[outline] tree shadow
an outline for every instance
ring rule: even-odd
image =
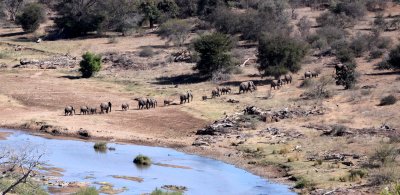
[[[400,75],[400,71],[392,71],[388,72],[384,72],[374,73],[365,74],[365,75],[370,76],[378,76],[393,75]]]
[[[23,35],[28,34],[25,32],[15,32],[11,33],[1,34],[0,37],[9,37]]]
[[[79,76],[65,75],[66,76],[61,76],[57,78],[64,78],[72,80],[80,79],[83,77]]]
[[[167,85],[189,84],[194,84],[204,82],[208,80],[208,78],[200,75],[197,73],[193,73],[195,74],[185,74],[176,76],[172,76],[168,77],[167,76],[161,77],[156,78],[156,82],[154,82],[151,84]]]

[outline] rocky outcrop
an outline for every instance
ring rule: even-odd
[[[21,59],[19,64],[13,67],[16,68],[27,68],[48,69],[69,68],[74,68],[79,62],[76,57],[74,57],[67,55],[59,55],[48,58],[40,60],[36,59]]]

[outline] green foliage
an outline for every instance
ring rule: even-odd
[[[344,68],[344,69],[340,71],[336,71],[336,78],[335,76],[336,81],[336,85],[341,85],[345,87],[345,89],[350,89],[354,87],[357,81],[357,77],[356,72],[355,70],[357,66],[356,63],[350,62],[343,65],[347,68]]]
[[[138,165],[151,165],[151,159],[149,157],[139,154],[140,155],[136,156],[133,162]]]
[[[152,192],[151,191],[150,195],[183,195],[183,193],[181,192],[167,192],[157,188]]]
[[[160,11],[157,7],[156,1],[154,0],[143,0],[140,5],[140,10],[144,15],[144,19],[149,21],[150,28],[154,28],[154,24],[161,15]]]
[[[83,188],[82,188],[77,192],[72,195],[99,195],[99,193],[96,189],[95,187],[85,187]]]
[[[388,64],[394,69],[400,69],[400,43],[397,47],[390,51],[389,55]]]
[[[163,22],[171,18],[175,18],[178,16],[179,12],[179,8],[175,2],[174,0],[161,0],[157,5],[157,7],[160,12],[160,18],[161,22]]]
[[[349,171],[349,180],[354,182],[355,181],[356,181],[365,177],[366,175],[367,177],[367,172],[365,170],[355,169],[353,171],[353,169]]]
[[[294,188],[299,189],[305,189],[310,188],[316,185],[310,181],[303,178],[300,178],[295,184]]]
[[[177,46],[182,47],[188,37],[189,34],[191,29],[191,25],[188,20],[171,19],[164,23],[160,26],[159,34],[162,38],[166,38],[170,41],[171,41]]]
[[[48,193],[43,189],[41,185],[34,181],[30,179],[28,179],[25,183],[21,183],[19,184],[14,188],[13,189],[13,194],[33,195],[47,195]],[[10,180],[5,178],[1,178],[3,179],[0,179],[0,191],[2,191],[6,189],[10,186],[15,182],[14,180]]]
[[[400,184],[398,183],[394,183],[396,184],[393,184],[389,187],[382,190],[380,194],[381,195],[400,195]]]
[[[223,6],[227,6],[226,1],[224,0],[199,0],[198,3],[197,7],[197,11],[199,16],[206,16],[214,12],[216,8]]]
[[[280,35],[275,36],[265,36],[260,39],[258,49],[257,60],[260,65],[258,70],[263,71],[264,76],[273,76],[277,77],[281,75],[285,74],[289,72],[298,72],[301,68],[300,63],[306,55],[308,51],[308,45],[300,41],[289,37],[285,37]]]
[[[93,147],[96,151],[100,151],[103,152],[107,150],[108,149],[107,147],[107,143],[105,142],[96,142]]]
[[[229,71],[233,65],[230,52],[233,46],[232,40],[227,35],[219,33],[215,33],[213,34],[203,35],[198,39],[194,41],[194,47],[196,51],[200,54],[200,59],[196,65],[195,69],[199,71],[201,75],[210,77],[214,72],[223,70],[224,71]]]
[[[380,100],[380,104],[379,105],[381,106],[392,105],[396,103],[397,102],[397,98],[393,95],[389,95],[384,97]]]
[[[32,4],[27,4],[22,11],[22,13],[16,17],[16,23],[20,25],[22,25],[21,26],[25,32],[32,32],[36,31],[39,27],[41,23],[45,22],[45,11],[42,5],[37,3],[30,3]]]
[[[79,71],[82,73],[82,77],[85,78],[89,78],[95,74],[93,73],[100,71],[101,67],[101,57],[98,55],[88,52],[87,52],[81,57],[83,58],[81,62],[80,63],[80,67]]]

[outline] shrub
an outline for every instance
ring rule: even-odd
[[[349,47],[353,52],[356,56],[357,57],[361,57],[363,53],[367,51],[369,48],[369,36],[365,34],[357,34],[351,41]]]
[[[315,84],[314,80],[310,78],[305,78],[300,85],[301,88],[308,88],[314,86]]]
[[[41,5],[37,3],[30,3],[32,4],[27,4],[22,11],[22,14],[17,16],[16,20],[17,24],[20,24],[25,32],[32,32],[36,31],[39,27],[41,23],[45,22],[45,11],[42,5]]]
[[[85,78],[89,78],[93,76],[96,72],[100,71],[101,67],[101,57],[98,55],[88,52],[87,52],[81,57],[83,58],[80,63],[80,67],[79,71],[82,73],[82,77]]]
[[[389,0],[367,0],[366,3],[366,7],[368,11],[382,11],[386,9],[387,5],[387,2],[388,4]]]
[[[358,1],[343,1],[345,2],[340,2],[331,8],[331,12],[337,14],[344,14],[347,16],[349,16],[355,19],[360,19],[365,16],[366,13],[366,9],[362,2]]]
[[[355,22],[354,19],[344,14],[335,14],[328,12],[324,12],[326,13],[322,13],[316,20],[319,25],[323,27],[328,26],[337,27],[335,28],[342,29],[354,26]]]
[[[137,155],[133,161],[135,164],[140,165],[151,165],[151,159],[149,157],[139,154],[138,157]]]
[[[157,188],[152,192],[151,191],[150,195],[183,195],[183,193],[181,192],[167,192]]]
[[[217,8],[217,9],[209,18],[209,19],[217,30],[223,33],[230,34],[235,34],[241,32],[242,29],[240,27],[242,26],[241,21],[241,14],[235,12],[228,8],[222,7],[221,8]]]
[[[348,171],[350,172],[349,176],[349,180],[354,182],[355,181],[356,181],[363,178],[367,175],[367,172],[365,170],[361,170],[357,169],[358,170],[352,170]]]
[[[335,77],[336,81],[336,85],[341,85],[345,87],[345,89],[350,89],[354,87],[357,81],[357,78],[358,76],[355,70],[357,65],[354,63],[349,62],[351,63],[346,63],[344,66],[346,67],[341,70],[342,71],[336,71],[336,75]]]
[[[393,146],[392,145],[383,143],[375,150],[374,155],[373,153],[369,159],[371,165],[376,165],[376,163],[379,163],[378,166],[384,166],[395,161],[399,154],[399,151]]]
[[[390,51],[389,55],[388,64],[390,64],[393,69],[400,69],[400,43],[396,48]]]
[[[224,34],[218,33],[203,35],[198,39],[194,41],[194,47],[196,51],[200,54],[200,59],[197,63],[194,69],[199,71],[200,74],[204,76],[211,77],[213,73],[218,71],[225,70],[229,70],[234,65],[232,62],[230,53],[233,46],[233,43],[230,37]]]
[[[333,136],[342,136],[346,133],[347,129],[347,127],[343,125],[337,124],[336,124],[332,126],[332,129],[330,133]]]
[[[373,22],[374,28],[378,30],[378,31],[382,31],[383,29],[383,31],[387,30],[388,24],[385,20],[384,16],[382,15],[384,14],[378,14],[375,18]]]
[[[93,148],[97,151],[106,151],[107,149],[107,143],[105,142],[96,142],[93,147],[95,147]]]
[[[370,56],[369,54],[370,59],[376,59],[382,57],[384,53],[384,50],[378,49],[373,49],[372,51],[371,49]]]
[[[370,177],[370,185],[379,185],[392,183],[397,181],[399,174],[398,176],[398,171],[396,171],[394,167],[381,167],[371,172]]]
[[[110,44],[114,44],[118,43],[117,37],[116,36],[112,36],[108,38],[108,43]]]
[[[380,194],[381,195],[399,195],[400,193],[400,184],[398,183],[394,183],[396,184],[393,184],[389,187],[382,190]]]
[[[311,182],[310,181],[303,178],[302,178],[298,180],[295,184],[294,188],[299,189],[310,188],[314,186],[315,186],[315,184]]]
[[[339,40],[345,38],[346,33],[345,32],[344,30],[333,26],[325,26],[317,30],[317,34],[322,37],[326,39],[329,45],[330,44],[334,42],[334,41]]]
[[[397,98],[393,95],[390,95],[383,97],[380,101],[379,107],[380,106],[392,105],[395,104],[397,102]]]
[[[355,55],[354,55],[353,51],[349,48],[342,48],[336,51],[336,56],[339,61],[343,63],[349,62],[351,62],[349,63],[354,62]]]
[[[81,188],[78,192],[74,193],[74,195],[99,195],[99,193],[96,189],[95,187],[83,187],[85,188]]]
[[[387,59],[383,59],[383,60],[379,62],[375,65],[376,67],[376,69],[380,70],[384,70],[391,69],[392,67],[387,61]]]
[[[320,99],[329,98],[333,96],[333,95],[332,91],[328,89],[328,87],[333,81],[333,79],[327,76],[328,77],[322,77],[317,81],[308,81],[306,82],[310,82],[310,86],[308,88],[301,96],[307,99]],[[309,83],[304,83],[302,84],[306,85]]]
[[[155,53],[152,48],[153,47],[145,47],[139,52],[139,56],[142,57],[152,57],[156,54]]]
[[[300,63],[306,55],[309,49],[307,44],[301,41],[288,37],[280,35],[274,35],[270,36],[265,36],[260,39],[258,48],[257,61],[260,64],[258,68],[261,72],[262,71],[264,76],[273,76],[277,77],[281,75],[285,74],[289,72],[298,72],[301,68]]]
[[[311,27],[312,27],[312,22],[305,16],[303,16],[299,21],[297,25],[300,32],[303,37],[305,37],[309,35]]]
[[[169,40],[167,41],[172,41],[175,45],[181,47],[185,42],[188,37],[189,34],[191,29],[191,25],[188,20],[171,19],[173,20],[169,20],[161,25],[158,33],[162,38],[166,38]]]

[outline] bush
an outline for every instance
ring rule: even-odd
[[[354,87],[357,81],[357,78],[358,76],[355,70],[357,65],[354,63],[350,63],[347,63],[343,65],[346,67],[339,71],[336,71],[336,78],[335,76],[336,81],[336,85],[341,85],[345,87],[345,89],[350,89]]]
[[[294,188],[299,189],[310,188],[314,186],[315,186],[315,184],[311,182],[310,181],[303,178],[302,178],[298,180],[295,184]]]
[[[332,126],[332,131],[331,129],[330,135],[335,136],[342,136],[346,133],[347,129],[347,127],[343,125],[337,124],[336,124]]]
[[[235,34],[241,32],[242,29],[240,27],[242,26],[241,19],[241,14],[233,11],[229,8],[221,7],[222,8],[217,8],[217,10],[210,15],[209,20],[214,26],[217,30],[223,33],[234,35]]]
[[[364,34],[357,34],[351,41],[349,47],[353,52],[356,56],[356,57],[360,57],[362,56],[364,52],[368,51],[369,47],[370,38],[368,35]]]
[[[258,48],[257,61],[260,64],[258,68],[261,72],[262,71],[264,76],[273,76],[278,77],[289,72],[298,72],[301,68],[300,63],[306,55],[309,49],[307,44],[301,41],[288,37],[280,35],[274,35],[270,36],[265,36],[260,39]]]
[[[395,104],[397,102],[397,98],[396,97],[392,95],[390,95],[383,97],[380,101],[379,107],[380,106],[392,105]]]
[[[339,29],[342,29],[354,26],[355,22],[354,19],[344,14],[335,14],[328,12],[324,12],[326,13],[321,14],[316,20],[319,25],[323,27],[327,26],[331,26],[335,27]]]
[[[27,32],[32,32],[36,31],[39,27],[41,23],[45,22],[45,11],[42,5],[41,5],[37,3],[30,3],[32,4],[27,4],[22,11],[22,14],[17,16],[16,21],[17,24],[21,25],[24,31]]]
[[[399,195],[400,193],[400,184],[398,183],[394,183],[396,184],[393,184],[389,187],[384,189],[384,190],[381,191],[380,195]]]
[[[149,157],[139,154],[138,157],[137,155],[133,161],[135,164],[140,165],[151,165],[151,159]]]
[[[72,195],[99,195],[99,193],[96,189],[95,187],[85,187],[83,188],[82,188],[77,192]]]
[[[344,14],[347,16],[349,16],[355,19],[360,19],[364,17],[366,13],[366,10],[365,5],[363,5],[361,1],[343,1],[345,2],[340,2],[331,8],[331,12],[337,14]]]
[[[389,55],[388,64],[390,64],[393,69],[400,69],[400,43],[396,48],[390,51]]]
[[[93,148],[97,151],[106,151],[107,149],[107,143],[105,142],[96,142],[93,147],[95,147]]]
[[[110,44],[114,44],[118,43],[117,37],[116,36],[112,36],[108,38],[108,43]]]
[[[383,59],[383,60],[379,62],[375,65],[376,67],[376,69],[381,70],[387,70],[392,68],[392,67],[387,61],[387,59]]]
[[[332,91],[328,89],[328,86],[333,82],[332,78],[328,77],[321,77],[317,82],[315,81],[308,81],[310,86],[308,88],[301,96],[307,99],[320,99],[329,98],[333,96],[333,95]],[[303,85],[308,85],[308,83],[303,83]],[[307,79],[306,79],[304,80],[309,80]]]
[[[375,165],[381,166],[381,167],[391,163],[395,161],[395,160],[399,155],[399,151],[393,146],[392,145],[383,143],[383,144],[380,145],[371,156],[369,159],[370,162],[369,163],[374,166]]]
[[[204,76],[211,77],[213,73],[218,71],[225,70],[230,70],[233,65],[231,57],[231,50],[233,46],[233,43],[230,37],[224,34],[218,33],[213,33],[215,34],[203,35],[198,39],[194,41],[194,46],[195,50],[199,53],[200,59],[197,63],[194,69],[199,71],[200,74]]]
[[[313,79],[309,78],[305,78],[300,85],[300,88],[307,88],[311,87],[315,85],[315,81]]]
[[[166,38],[169,40],[167,41],[172,41],[175,45],[181,47],[185,42],[188,37],[189,34],[191,29],[191,24],[186,20],[171,19],[173,20],[169,20],[161,25],[158,33],[162,38]]]
[[[325,38],[329,45],[335,41],[339,40],[344,39],[346,34],[344,30],[333,26],[324,26],[316,31],[319,36]]]
[[[354,182],[355,181],[356,181],[365,177],[366,175],[367,177],[367,172],[365,170],[361,170],[357,169],[359,170],[352,170],[348,171],[350,172],[349,176],[349,180]]]
[[[153,47],[145,47],[139,52],[139,56],[142,57],[152,57],[156,54],[155,53],[152,48]]]
[[[370,59],[376,59],[382,57],[384,53],[384,50],[378,49],[374,48],[376,49],[371,50],[369,55],[370,57]]]
[[[101,67],[101,57],[98,55],[88,52],[87,52],[81,57],[83,58],[80,63],[80,67],[79,71],[82,73],[82,77],[85,78],[89,78],[93,76],[96,72],[100,71]]]
[[[336,51],[336,56],[339,61],[343,63],[349,63],[347,62],[351,63],[354,62],[355,55],[354,54],[352,50],[348,48],[341,48],[340,50]]]
[[[366,7],[368,11],[382,11],[386,9],[387,5],[387,3],[391,0],[367,0],[366,3]]]
[[[157,188],[152,192],[151,191],[150,195],[183,195],[183,193],[181,192],[167,192]]]

